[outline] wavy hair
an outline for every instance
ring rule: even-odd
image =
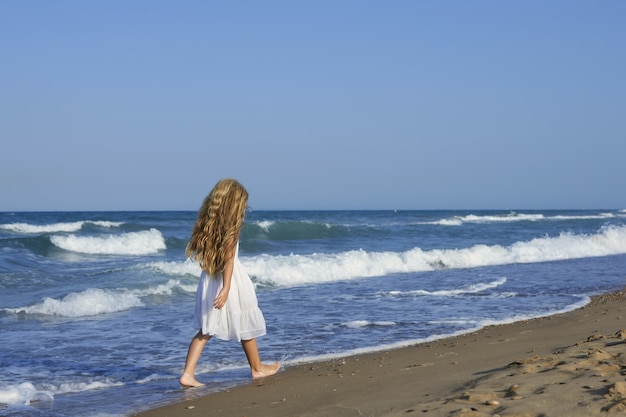
[[[219,181],[205,199],[198,213],[198,217],[194,226],[191,237],[184,252],[186,256],[196,260],[202,269],[212,276],[217,276],[224,268],[227,259],[232,256],[243,225],[248,198],[248,192],[239,182],[233,179],[224,179]]]

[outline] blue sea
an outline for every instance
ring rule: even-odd
[[[584,306],[593,295],[620,289],[626,284],[626,209],[610,210],[468,211],[254,211],[248,214],[240,241],[240,258],[256,286],[259,303],[267,321],[268,334],[257,341],[264,361],[282,360],[286,366],[408,345],[473,331],[484,326],[556,314]],[[208,384],[206,388],[182,391],[177,384],[193,329],[192,321],[199,267],[184,257],[184,249],[197,213],[156,211],[152,212],[0,212],[0,416],[127,416],[139,411],[249,382],[249,370],[240,344],[211,339],[199,364],[197,378]]]

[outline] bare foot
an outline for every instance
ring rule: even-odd
[[[269,376],[273,375],[277,373],[281,366],[281,362],[277,362],[269,365],[262,365],[261,369],[257,371],[252,370],[252,377],[253,379],[266,377]]]
[[[199,387],[206,385],[196,380],[193,376],[189,376],[189,375],[184,374],[179,378],[179,382],[184,388]]]

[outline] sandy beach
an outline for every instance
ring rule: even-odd
[[[416,415],[469,417],[492,416],[540,417],[557,416],[596,416],[626,413],[626,292],[620,292],[594,297],[591,303],[583,308],[564,314],[510,324],[488,327],[473,333],[399,349],[289,367],[275,376],[202,397],[140,413],[137,417],[175,417],[216,416],[224,417],[283,416],[337,417],[360,416],[407,416]]]

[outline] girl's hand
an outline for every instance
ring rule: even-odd
[[[213,304],[215,308],[219,309],[223,308],[228,298],[229,289],[222,288],[217,295],[214,300],[214,304]]]

